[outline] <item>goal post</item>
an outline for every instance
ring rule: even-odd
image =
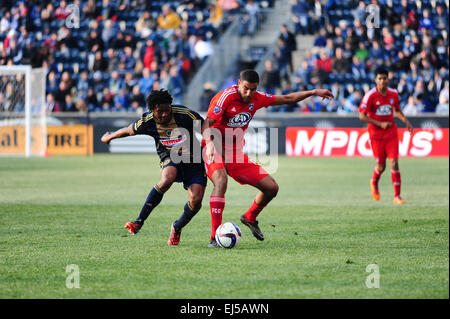
[[[4,155],[35,156],[44,156],[46,153],[47,142],[46,121],[46,69],[42,68],[32,68],[28,65],[19,65],[17,66],[0,66],[0,156]]]

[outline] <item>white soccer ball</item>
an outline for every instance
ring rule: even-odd
[[[240,242],[241,238],[241,232],[239,228],[236,224],[230,222],[226,222],[222,224],[217,228],[215,238],[220,247],[227,248],[232,248],[236,246]]]

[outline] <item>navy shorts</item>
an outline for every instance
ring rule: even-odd
[[[167,159],[163,162],[161,162],[161,167],[162,169],[168,166],[172,166],[177,168],[177,175],[176,182],[180,183],[183,182],[183,186],[186,190],[193,184],[198,184],[203,185],[205,188],[207,184],[207,177],[205,169],[203,163],[180,163],[176,164],[169,159]]]

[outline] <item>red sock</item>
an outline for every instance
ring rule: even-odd
[[[247,220],[251,222],[255,222],[257,217],[262,210],[263,210],[266,205],[260,205],[256,204],[255,200],[254,200],[251,206],[245,214],[246,221]]]
[[[216,229],[221,225],[222,221],[222,216],[223,210],[225,206],[225,197],[211,196],[210,199],[211,224],[211,235],[210,239],[212,239],[215,237]]]
[[[391,170],[391,175],[392,183],[394,187],[394,196],[396,197],[400,196],[401,184],[401,177],[400,172],[398,169],[397,171]]]
[[[381,175],[377,167],[375,167],[373,171],[373,175],[372,180],[375,187],[378,188],[378,183]]]

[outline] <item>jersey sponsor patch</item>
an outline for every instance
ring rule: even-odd
[[[252,117],[253,116],[249,113],[247,112],[243,112],[236,115],[232,118],[229,121],[228,126],[231,127],[243,127],[248,124]]]
[[[161,144],[162,144],[167,147],[172,147],[182,143],[186,140],[186,136],[184,135],[182,135],[175,138],[161,139],[160,140]]]
[[[381,116],[387,116],[392,114],[392,105],[386,104],[384,104],[377,108],[375,114]]]

